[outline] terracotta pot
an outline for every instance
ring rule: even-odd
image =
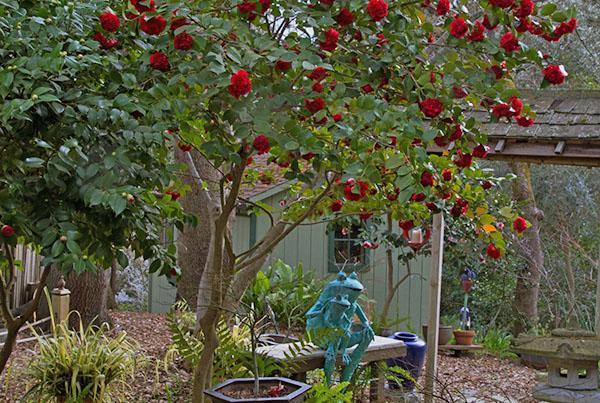
[[[472,345],[475,334],[475,330],[455,330],[453,333],[457,345]]]
[[[440,325],[438,329],[438,345],[447,345],[453,336],[453,326],[448,326]],[[423,323],[422,328],[423,334],[423,338],[427,343],[427,337],[428,325]]]
[[[469,293],[471,290],[473,285],[473,281],[470,279],[466,279],[462,281],[461,282],[462,286],[465,293]]]
[[[217,385],[210,389],[204,391],[205,394],[209,396],[213,403],[223,403],[242,402],[246,403],[277,402],[282,402],[299,403],[305,400],[304,396],[312,386],[288,378],[276,377],[260,377],[261,386],[271,387],[272,386],[283,385],[286,389],[287,394],[277,397],[244,398],[240,399],[227,396],[228,392],[232,392],[246,390],[252,390],[254,385],[254,378],[239,378],[231,379]]]

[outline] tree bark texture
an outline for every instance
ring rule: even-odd
[[[198,178],[194,178],[191,174],[183,178],[183,182],[191,188],[180,201],[185,212],[194,215],[198,218],[198,225],[194,227],[190,225],[185,226],[184,231],[177,236],[178,263],[181,270],[181,275],[177,287],[177,299],[184,299],[192,307],[196,306],[198,293],[198,288],[206,262],[210,241],[210,227],[208,210],[204,204],[202,194],[203,190],[198,185]],[[194,151],[190,154],[201,176],[206,175],[203,179],[209,179],[218,180],[218,174],[198,152]],[[177,148],[175,157],[179,163],[187,164],[187,154]],[[218,194],[213,195],[218,198]]]
[[[538,324],[538,303],[541,275],[544,263],[544,258],[541,245],[540,230],[540,222],[543,218],[543,212],[536,207],[531,181],[531,174],[529,164],[515,162],[510,164],[513,172],[517,177],[513,182],[512,190],[514,199],[518,202],[525,218],[533,225],[524,232],[522,236],[515,239],[514,243],[516,251],[523,261],[523,265],[518,275],[514,301],[515,317],[513,324],[513,334],[517,335],[527,331]]]

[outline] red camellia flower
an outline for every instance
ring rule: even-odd
[[[366,210],[361,209],[360,213],[359,214],[359,219],[362,221],[366,221],[373,216],[373,213],[365,211]]]
[[[182,195],[178,192],[170,189],[165,191],[165,194],[169,195],[173,201],[177,201],[181,196]]]
[[[458,38],[463,38],[467,33],[469,28],[468,27],[467,23],[465,21],[462,17],[457,17],[451,22],[450,27],[450,34],[455,37]]]
[[[469,205],[467,201],[463,199],[459,198],[457,198],[456,202],[453,206],[450,211],[451,215],[455,217],[458,217],[466,213]]]
[[[322,93],[324,88],[322,84],[319,82],[314,82],[312,86],[312,90],[319,93]]]
[[[404,231],[402,232],[408,233],[413,227],[414,229],[414,224],[412,220],[400,220],[399,223],[399,227]]]
[[[308,152],[308,153],[301,155],[301,158],[307,161],[310,161],[316,154],[312,152]]]
[[[530,127],[534,125],[534,120],[525,116],[520,116],[516,118],[517,124],[522,127]]]
[[[426,196],[424,193],[413,193],[411,196],[410,200],[414,202],[422,202],[424,199],[425,201]]]
[[[259,155],[264,154],[270,151],[271,147],[270,148],[269,139],[263,134],[259,134],[253,141],[253,146]]]
[[[469,153],[463,153],[459,149],[456,153],[457,157],[454,161],[455,165],[460,168],[466,168],[471,166],[472,162],[472,155]]]
[[[341,120],[342,120],[343,116],[341,113],[339,113],[332,116],[332,117],[335,122],[337,122]]]
[[[489,0],[490,4],[497,7],[502,8],[507,8],[512,6],[514,2],[514,0]]]
[[[515,16],[519,18],[525,18],[533,14],[534,9],[535,5],[533,1],[534,0],[521,0],[521,3],[519,7],[515,9]]]
[[[324,5],[331,6],[334,2],[334,0],[319,0],[320,3]]]
[[[513,116],[517,116],[521,114],[523,106],[522,102],[519,98],[515,96],[511,96],[509,99],[510,104],[513,111]]]
[[[186,51],[191,49],[193,45],[193,37],[189,34],[186,32],[182,32],[174,37],[174,48],[178,50],[182,50]]]
[[[449,181],[452,180],[452,171],[448,169],[444,169],[442,172],[442,177],[445,181]]]
[[[279,71],[286,71],[290,69],[292,64],[292,62],[281,60],[277,60],[276,64],[275,65],[275,69]]]
[[[234,74],[230,78],[230,84],[228,88],[229,93],[234,97],[239,99],[241,96],[246,95],[250,92],[252,88],[248,73],[244,70],[240,70]]]
[[[0,233],[5,237],[11,237],[13,234],[14,236],[15,231],[13,227],[9,225],[3,225],[0,230]]]
[[[422,185],[426,187],[433,186],[434,184],[434,180],[433,176],[430,172],[426,171],[424,171],[421,175],[420,181]]]
[[[480,158],[486,158],[488,154],[489,150],[489,147],[485,145],[481,144],[478,144],[473,150],[473,154],[472,152],[473,157]]]
[[[170,68],[170,64],[167,55],[162,52],[155,52],[150,55],[150,66],[154,69],[164,72],[168,71]]]
[[[577,21],[575,18],[571,18],[568,22],[563,22],[558,25],[555,29],[553,33],[559,40],[562,35],[573,33],[577,27]]]
[[[487,190],[493,187],[493,184],[489,181],[484,181],[482,184],[483,189],[486,190]]]
[[[154,0],[130,0],[131,3],[139,13],[151,12],[155,12],[156,10],[155,4]]]
[[[426,117],[433,118],[437,116],[441,113],[443,109],[443,105],[439,99],[433,98],[427,98],[419,103],[420,110]]]
[[[96,32],[93,37],[93,39],[100,43],[100,48],[107,50],[112,48],[118,45],[118,43],[119,43],[117,39],[107,39],[102,33],[98,32]]]
[[[320,97],[318,97],[312,100],[306,99],[304,100],[304,104],[306,109],[313,114],[325,108],[325,103],[323,99]]]
[[[450,8],[450,1],[448,0],[439,0],[439,1],[436,8],[436,12],[438,16],[446,15],[449,12]]]
[[[375,22],[381,21],[383,19],[388,15],[388,5],[386,1],[382,0],[369,0],[367,7],[367,12]]]
[[[145,15],[140,16],[140,30],[149,35],[158,35],[165,29],[166,25],[166,20],[162,16],[158,15],[147,20]]]
[[[493,259],[497,260],[498,259],[500,258],[502,254],[501,250],[496,247],[493,243],[491,243],[487,246],[486,253],[487,255]]]
[[[361,85],[361,90],[365,93],[369,93],[373,92],[373,89],[371,85],[370,84],[366,84],[362,86]]]
[[[524,232],[528,227],[527,221],[522,217],[520,216],[513,221],[513,226],[514,230],[520,233]]]
[[[462,87],[454,86],[453,86],[452,90],[455,98],[463,98],[467,96],[468,94]]]
[[[321,49],[326,51],[333,52],[337,47],[338,42],[339,38],[339,32],[333,28],[329,28],[325,33],[325,40],[324,42],[320,42],[320,45]]]
[[[507,32],[501,37],[500,42],[500,47],[502,47],[507,53],[511,53],[515,51],[520,50],[519,42],[518,38],[513,35],[511,31]]]
[[[322,67],[316,67],[308,76],[308,78],[315,81],[321,81],[325,78],[326,78],[328,74],[326,70]]]
[[[188,25],[189,25],[189,23],[185,17],[176,17],[171,20],[170,26],[170,30],[173,31],[174,31],[183,26]]]
[[[340,200],[336,200],[331,203],[330,208],[332,212],[340,212],[343,206],[343,202]]]
[[[477,21],[476,22],[471,32],[467,35],[467,39],[474,42],[483,41],[485,38],[485,28],[484,26],[481,22]]]
[[[247,19],[251,21],[255,19],[257,15],[255,11],[256,11],[256,4],[257,3],[245,0],[243,2],[238,4],[237,6],[238,12],[247,18]]]
[[[546,81],[552,84],[557,85],[563,84],[568,74],[565,69],[563,65],[550,65],[543,70],[543,74]]]
[[[447,140],[451,141],[455,141],[459,140],[462,136],[463,133],[460,125],[456,125],[454,130]]]
[[[342,8],[339,13],[335,18],[336,22],[342,26],[346,26],[352,24],[354,20],[354,16],[353,15],[348,8]]]
[[[369,184],[362,181],[357,181],[350,177],[346,182],[344,189],[344,194],[346,199],[352,201],[358,201],[365,197],[369,188]]]
[[[120,21],[117,15],[111,12],[103,12],[99,17],[100,23],[103,29],[109,32],[116,32],[120,26]]]

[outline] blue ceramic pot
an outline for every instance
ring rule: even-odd
[[[415,381],[418,379],[422,372],[425,360],[427,348],[426,343],[415,334],[407,332],[395,332],[390,338],[403,341],[407,348],[407,353],[405,357],[392,358],[387,360],[387,365],[390,367],[396,366],[407,370]],[[399,376],[399,378],[404,379],[401,382],[402,388],[406,391],[412,391],[415,385],[413,381]],[[390,381],[389,384],[390,388],[397,389],[400,387],[396,381]]]

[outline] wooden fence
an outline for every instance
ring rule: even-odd
[[[17,308],[24,304],[32,298],[34,289],[38,282],[42,272],[41,263],[42,257],[37,254],[28,247],[22,245],[18,245],[13,251],[15,261],[20,261],[22,266],[17,272],[16,280],[12,291],[10,308],[13,309]]]

